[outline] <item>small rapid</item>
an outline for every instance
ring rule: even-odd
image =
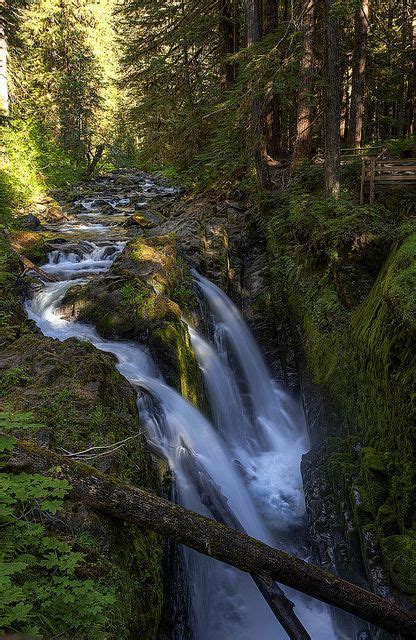
[[[210,407],[210,420],[165,382],[147,350],[135,342],[103,340],[92,326],[64,319],[59,312],[61,301],[70,287],[83,284],[96,274],[107,270],[125,247],[123,239],[103,240],[101,225],[84,223],[82,231],[90,231],[90,237],[51,251],[43,269],[60,280],[46,284],[26,304],[27,312],[45,335],[62,341],[72,337],[88,341],[101,350],[116,355],[118,371],[138,390],[138,410],[150,444],[164,455],[174,473],[176,494],[182,505],[212,518],[195,481],[195,465],[215,484],[235,515],[249,534],[271,545],[276,545],[308,559],[308,550],[304,535],[305,508],[300,471],[300,460],[308,445],[302,411],[297,403],[276,386],[253,337],[238,311],[225,294],[206,278],[194,273],[196,286],[207,313],[209,329],[204,336],[189,326],[192,344],[201,369]],[[194,640],[282,640],[287,637],[250,577],[217,561],[184,548],[183,555],[191,602]],[[312,637],[327,640],[351,637],[336,629],[328,607],[289,589],[284,590],[295,604],[295,611]],[[140,195],[152,194],[153,184],[148,178]],[[94,209],[92,199],[83,204],[85,210]],[[65,224],[59,231],[76,226]],[[208,482],[204,489],[209,492],[210,486]],[[172,638],[178,638],[172,629]]]

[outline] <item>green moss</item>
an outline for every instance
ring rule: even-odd
[[[416,231],[404,239],[393,256],[389,264],[389,269],[383,284],[383,294],[389,306],[400,322],[416,333],[416,306],[414,293],[416,278]]]
[[[39,232],[19,231],[13,233],[12,242],[13,247],[18,253],[23,255],[36,264],[41,264],[45,262],[47,253],[46,242],[46,234]]]
[[[267,236],[273,287],[272,292],[275,309],[280,319],[284,319],[287,306],[303,334],[309,369],[313,380],[324,387],[330,406],[341,418],[338,438],[328,441],[327,469],[336,491],[350,501],[357,529],[370,526],[376,540],[415,530],[416,506],[413,421],[414,417],[413,392],[416,372],[415,341],[416,301],[414,297],[416,238],[414,227],[381,207],[360,207],[343,197],[337,202],[325,199],[316,183],[309,194],[304,192],[301,179],[295,187],[262,205],[260,221]]]
[[[383,558],[392,580],[395,585],[401,590],[410,595],[416,595],[416,535],[397,535],[387,537],[382,539],[382,546]]]
[[[4,352],[5,358],[17,364],[6,372],[9,408],[32,411],[36,420],[45,423],[44,435],[52,448],[79,451],[94,445],[112,444],[139,432],[135,393],[115,368],[112,357],[99,352],[91,345],[72,339],[62,343],[37,335],[26,335],[15,340]],[[67,501],[65,514],[61,514],[62,521],[67,524],[70,537],[85,534],[94,540],[93,549],[87,556],[87,563],[84,569],[88,574],[111,584],[115,592],[115,603],[106,613],[108,638],[121,638],[142,637],[148,640],[155,639],[163,599],[161,559],[163,548],[162,541],[135,527],[114,521]],[[112,477],[156,491],[160,487],[143,439],[140,435],[131,439],[113,455],[90,460],[90,464],[102,465]],[[22,386],[22,371],[27,372]],[[91,474],[91,467],[86,467],[86,473]]]
[[[24,386],[30,379],[29,375],[28,375],[26,370],[20,367],[14,367],[16,368],[9,369],[0,374],[0,392],[6,393],[15,386]]]
[[[196,406],[201,407],[202,398],[204,397],[202,381],[198,364],[190,342],[189,334],[186,325],[180,320],[176,322],[166,322],[156,331],[152,335],[149,344],[150,349],[156,360],[165,363],[165,374],[170,383],[190,402]]]
[[[0,228],[0,344],[4,344],[13,339],[23,328],[26,318],[21,302],[21,292],[18,285],[18,276],[21,270],[18,258],[16,254],[11,247],[9,234],[4,230]]]

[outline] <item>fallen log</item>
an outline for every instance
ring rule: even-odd
[[[58,280],[56,277],[49,274],[35,264],[25,256],[19,254],[19,259],[23,264],[25,271],[34,271],[43,278],[51,282],[57,282]]]
[[[194,455],[184,443],[182,443],[181,459],[192,479],[201,501],[205,505],[217,522],[247,534],[243,526],[229,506],[227,498],[222,493],[220,488]],[[283,591],[276,582],[267,582],[264,578],[251,574],[252,578],[262,595],[291,640],[311,640],[310,636],[294,612],[294,603],[288,599]]]
[[[327,572],[294,556],[269,546],[257,540],[143,490],[105,476],[91,467],[74,462],[31,443],[18,440],[3,469],[15,473],[27,471],[65,479],[71,484],[70,497],[88,506],[118,519],[129,521],[226,563],[250,574],[258,575],[268,582],[276,581],[343,610],[393,633],[400,634],[402,638],[416,640],[416,613]]]

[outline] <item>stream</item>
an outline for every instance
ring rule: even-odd
[[[204,335],[189,326],[190,339],[202,373],[210,410],[210,420],[165,382],[147,350],[136,342],[103,340],[93,327],[61,317],[59,307],[65,292],[75,284],[82,284],[108,269],[128,242],[128,232],[124,224],[128,215],[129,196],[124,192],[114,193],[111,188],[111,177],[97,179],[97,194],[76,202],[76,210],[68,221],[48,226],[60,241],[60,246],[49,253],[47,263],[41,267],[59,280],[44,284],[26,304],[27,312],[45,335],[62,341],[72,337],[88,341],[101,350],[116,355],[118,371],[138,389],[138,408],[149,442],[166,457],[174,474],[176,499],[186,507],[211,517],[211,513],[202,503],[195,481],[195,472],[189,464],[189,454],[219,489],[236,517],[249,534],[273,546],[277,546],[308,560],[309,551],[305,533],[305,509],[300,470],[301,457],[309,448],[301,406],[275,384],[255,340],[237,309],[222,290],[195,271],[194,283],[204,317]],[[182,549],[185,577],[190,598],[192,637],[196,640],[274,640],[288,638],[249,575],[187,549]],[[285,593],[295,604],[295,611],[313,639],[326,640],[359,637],[351,628],[340,630],[328,606],[285,587]],[[156,184],[149,176],[136,179],[135,190],[141,197],[143,206],[154,197],[169,198],[177,193],[174,189]],[[180,630],[172,629],[172,639],[184,638]],[[203,489],[210,492],[209,482]],[[106,204],[104,213],[102,207],[103,198]]]

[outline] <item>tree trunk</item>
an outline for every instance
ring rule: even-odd
[[[281,139],[282,135],[281,122],[282,115],[279,96],[273,91],[273,87],[269,86],[266,93],[264,110],[265,126],[264,132],[266,143],[266,148],[267,154],[273,158],[278,158],[281,154]],[[277,0],[263,0],[262,7],[263,7],[262,16],[262,35],[266,36],[272,33],[278,27],[278,5]]]
[[[353,147],[358,148],[361,146],[363,137],[364,115],[365,81],[367,49],[368,27],[369,4],[368,0],[362,0],[361,6],[356,10],[355,17],[354,42],[353,67],[350,120],[349,135],[349,144]]]
[[[19,254],[19,258],[22,263],[24,267],[24,272],[30,271],[34,271],[44,279],[50,282],[57,282],[58,278],[46,272],[35,264],[25,256]]]
[[[225,59],[221,66],[221,76],[220,83],[223,90],[228,90],[236,80],[237,71],[237,67],[236,63],[229,61],[228,57],[236,53],[239,48],[239,33],[238,20],[235,9],[234,0],[220,0],[220,16],[219,29],[222,41],[222,58]]]
[[[107,476],[84,464],[78,464],[30,442],[18,441],[3,468],[7,472],[29,472],[66,479],[71,486],[68,496],[92,508],[119,519],[131,522],[193,548],[199,552],[227,563],[245,572],[259,576],[267,581],[277,581],[329,604],[338,607],[388,631],[401,634],[403,638],[415,640],[416,614],[393,602],[337,577],[315,566],[252,538],[141,489],[125,484]]]
[[[87,174],[90,175],[94,172],[103,155],[105,148],[105,144],[99,144],[96,148],[93,154],[92,153],[88,154],[87,159]]]
[[[300,64],[298,97],[297,102],[297,126],[296,139],[293,152],[291,168],[292,173],[303,159],[311,158],[312,134],[313,100],[314,45],[317,0],[304,0],[302,11],[303,11],[301,27],[303,36],[303,52]]]
[[[413,135],[415,132],[415,116],[416,84],[416,56],[414,56],[413,63],[408,82],[406,108],[406,120],[405,135]],[[412,0],[410,12],[411,26],[411,51],[415,52],[416,44],[416,9],[414,0]]]
[[[341,140],[346,143],[349,139],[350,123],[350,110],[352,73],[352,69],[348,64],[345,70],[345,77],[343,91],[343,100],[341,114],[341,119],[340,132]]]
[[[7,64],[7,41],[5,33],[4,26],[0,24],[0,116],[7,116],[9,113],[9,100],[8,87]]]
[[[339,60],[339,29],[338,18],[333,10],[334,0],[325,0],[326,14],[326,65],[325,112],[324,116],[325,122],[325,183],[327,195],[338,197],[340,192],[340,83]]]
[[[263,139],[264,125],[264,106],[262,98],[256,95],[252,98],[251,111],[251,121],[250,125],[251,145],[253,152],[258,183],[261,188],[267,190],[271,189],[272,185],[267,164],[267,154]],[[245,0],[246,30],[246,42],[248,48],[259,42],[262,35],[262,23],[261,0]]]

